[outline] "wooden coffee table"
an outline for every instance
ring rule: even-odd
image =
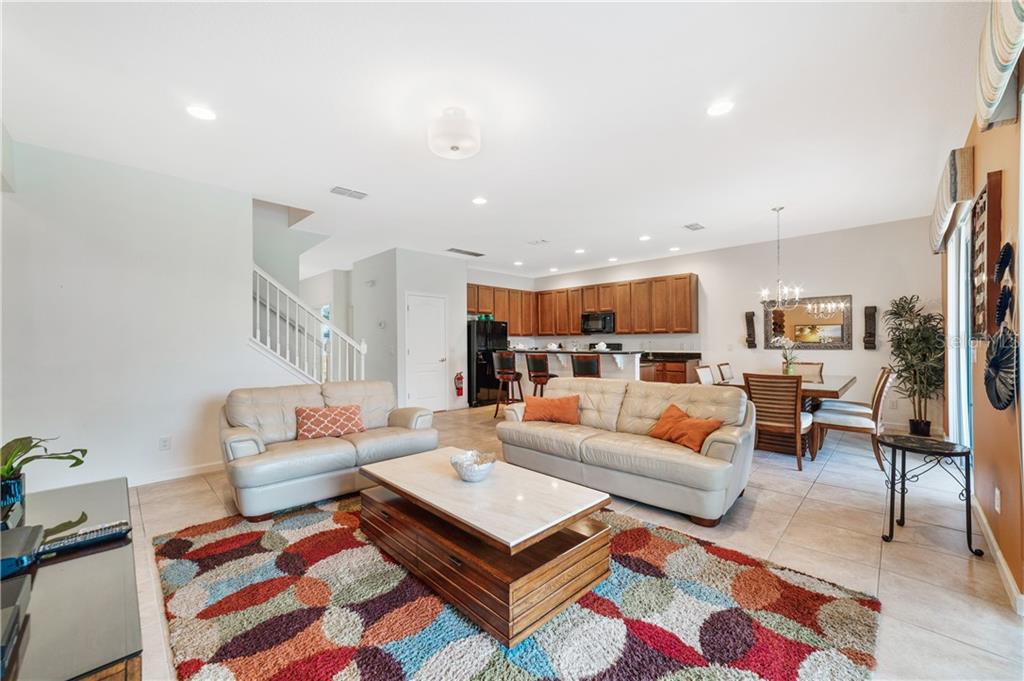
[[[374,543],[502,643],[512,648],[610,575],[609,526],[589,515],[610,503],[608,494],[498,461],[486,480],[472,484],[461,481],[449,462],[450,456],[463,450],[449,447],[360,467],[361,474],[382,486],[362,491],[361,529]]]

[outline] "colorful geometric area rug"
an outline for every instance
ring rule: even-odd
[[[514,648],[508,650],[443,601],[365,538],[359,528],[359,498],[350,497],[284,513],[259,524],[235,516],[195,526],[154,539],[175,666],[179,679],[194,681],[458,680],[610,679],[671,681],[725,679],[863,679],[871,675],[880,607],[878,599],[664,528],[652,526],[625,515],[602,510],[600,518],[612,527],[612,574],[607,580]]]

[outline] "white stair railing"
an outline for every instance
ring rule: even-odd
[[[322,317],[319,313],[300,301],[297,296],[260,268],[254,265],[252,284],[252,322],[251,337],[253,342],[311,380],[317,382],[356,380],[365,380],[365,359],[367,348],[365,341],[356,341]]]

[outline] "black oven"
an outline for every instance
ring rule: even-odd
[[[582,333],[587,334],[607,334],[614,333],[615,329],[615,316],[614,312],[597,312],[595,313],[585,313],[582,315],[581,326]]]

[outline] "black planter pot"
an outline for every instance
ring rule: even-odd
[[[912,435],[923,436],[925,437],[930,436],[930,428],[931,424],[930,420],[923,420],[911,419],[909,422],[910,432]]]

